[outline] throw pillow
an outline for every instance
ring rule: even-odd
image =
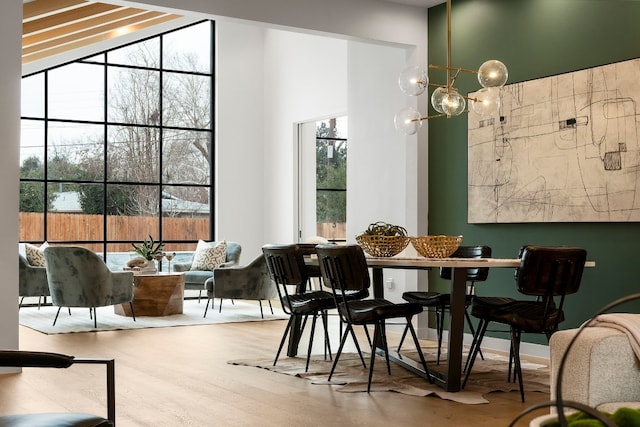
[[[209,243],[200,240],[198,243],[190,271],[201,270],[207,270],[211,271],[226,261],[226,241],[222,241],[212,247]]]
[[[48,242],[44,242],[39,248],[33,244],[25,243],[25,248],[26,258],[28,262],[31,266],[36,266],[43,267],[45,266],[44,249],[48,246]]]

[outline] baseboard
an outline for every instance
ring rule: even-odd
[[[521,356],[525,356],[545,359],[550,360],[550,353],[549,346],[540,344],[521,342]],[[508,353],[510,345],[510,340],[508,339],[484,336],[482,348],[494,351]],[[419,337],[428,339],[437,340],[437,335],[436,330],[432,328],[421,328],[416,331]],[[470,346],[474,337],[469,333],[465,333],[464,336],[463,341],[465,345]],[[443,343],[448,340],[448,331],[443,331]]]

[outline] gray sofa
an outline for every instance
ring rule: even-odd
[[[193,259],[193,254],[188,262],[172,263],[172,270],[176,272],[185,272],[185,290],[196,290],[200,291],[204,290],[204,285],[205,281],[213,276],[213,271],[203,270],[191,270],[190,271]],[[226,261],[218,267],[222,268],[238,265],[241,252],[241,248],[240,244],[236,242],[226,241],[227,246],[226,253]],[[215,241],[213,242],[208,242],[212,247],[219,243]]]

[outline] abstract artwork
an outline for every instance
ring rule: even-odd
[[[640,58],[583,70],[505,86],[500,89],[501,108],[492,116],[481,116],[470,110],[468,117],[468,223],[578,222],[627,222],[640,221],[640,147],[638,123],[638,103],[640,99]]]

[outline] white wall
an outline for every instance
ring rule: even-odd
[[[217,197],[215,210],[216,238],[237,241],[242,245],[241,264],[249,263],[259,252],[263,239],[263,215],[265,200],[263,188],[265,136],[263,115],[264,103],[264,53],[263,42],[265,30],[261,27],[227,22],[216,22],[216,41],[217,65],[216,76],[216,148],[215,177]]]
[[[0,74],[0,85],[2,92],[0,99],[0,129],[2,129],[2,156],[0,156],[0,169],[2,173],[2,180],[0,186],[0,198],[3,202],[0,205],[0,268],[3,278],[0,284],[0,349],[18,349],[18,263],[17,263],[19,179],[20,101],[21,61],[22,1],[12,0],[3,3],[2,13],[0,17],[0,55],[3,59]],[[10,371],[0,367],[0,373]]]
[[[294,204],[297,181],[294,168],[296,159],[294,128],[295,124],[333,115],[345,114],[347,110],[347,43],[343,40],[286,31],[268,30],[265,39],[265,108],[264,113],[265,135],[265,173],[264,178],[266,203],[264,213],[265,243],[292,243],[298,241],[295,231]]]

